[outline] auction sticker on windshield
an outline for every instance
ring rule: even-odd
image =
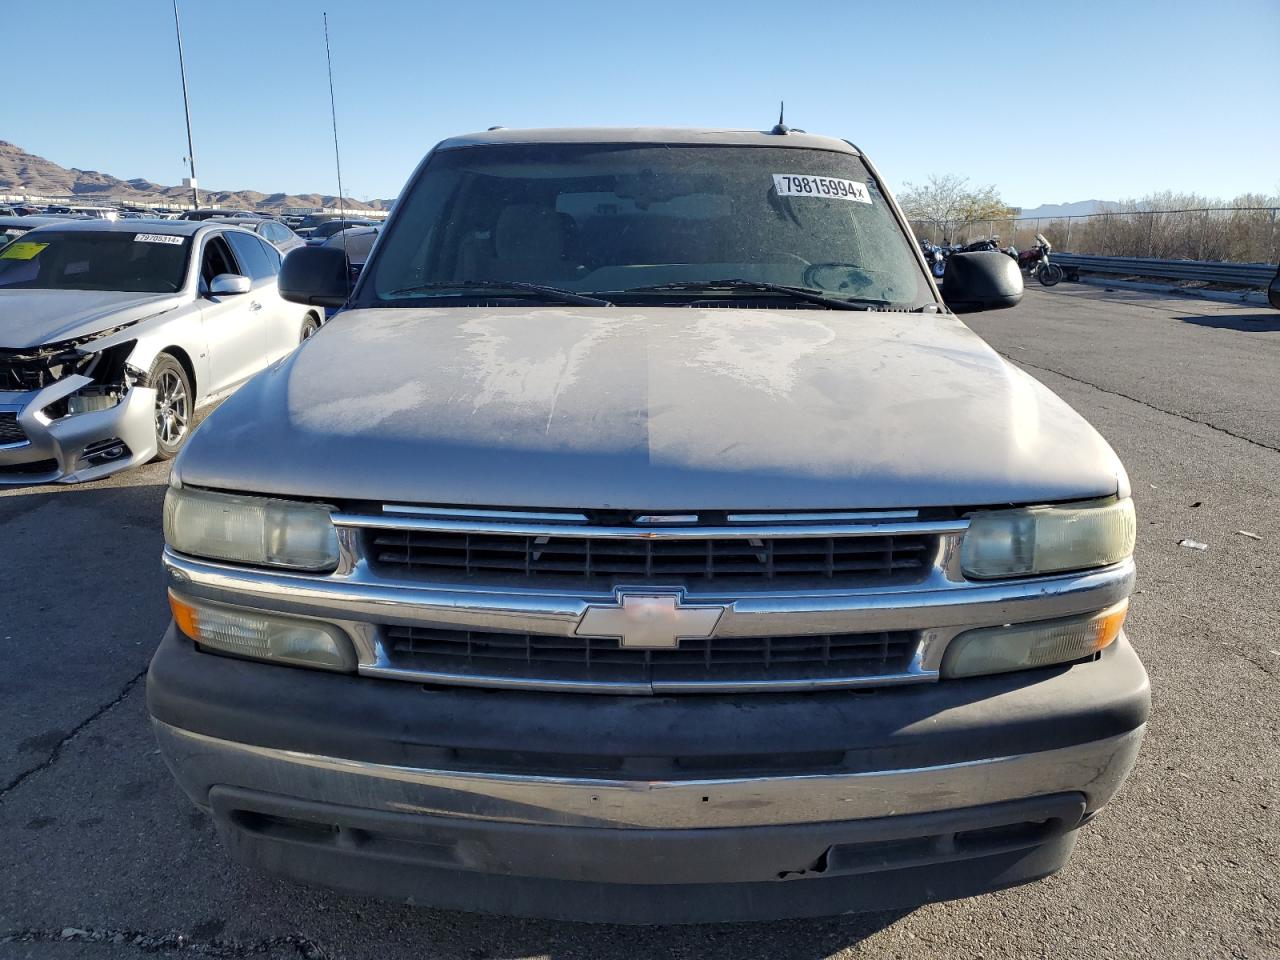
[[[173,235],[137,234],[134,238],[136,242],[160,243],[164,244],[181,245],[184,241],[184,237]]]
[[[31,260],[48,246],[48,243],[29,242],[15,242],[4,248],[3,252],[0,252],[0,259],[21,260]]]
[[[803,196],[839,199],[870,204],[872,201],[865,184],[856,181],[822,176],[774,174],[773,178],[776,191],[779,196]]]

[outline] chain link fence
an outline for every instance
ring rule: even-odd
[[[1087,255],[1280,264],[1280,207],[1217,207],[1213,208],[1166,210],[1116,210],[1077,216],[1032,218],[1012,218],[936,223],[911,221],[918,237],[937,243],[961,244],[994,236],[1003,248],[1011,243],[1020,250],[1032,246],[1036,233],[1043,233],[1057,251]]]

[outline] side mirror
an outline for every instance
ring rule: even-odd
[[[341,249],[309,246],[296,248],[285,255],[278,279],[279,294],[288,301],[311,306],[340,307],[346,302],[350,291],[347,258]]]
[[[1272,307],[1280,310],[1280,270],[1279,268],[1276,275],[1271,282],[1268,291],[1268,299]]]
[[[210,296],[229,296],[250,293],[252,282],[247,276],[226,273],[215,276],[211,282],[209,292]]]
[[[984,251],[954,254],[948,259],[943,279],[943,297],[948,307],[956,313],[964,313],[1008,308],[1017,305],[1023,294],[1023,280],[1017,262],[1001,251]]]

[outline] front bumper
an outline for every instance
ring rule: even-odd
[[[680,922],[833,914],[968,896],[1045,876],[1065,863],[1079,826],[1113,795],[1135,761],[1150,704],[1145,671],[1123,638],[1095,662],[1020,674],[879,690],[770,695],[642,698],[445,688],[265,665],[202,654],[171,629],[152,662],[147,697],[163,755],[190,799],[211,811],[232,853],[246,862],[308,882],[474,911],[613,921]]]
[[[68,483],[97,479],[136,464],[148,462],[156,454],[154,389],[132,386],[118,405],[113,408],[50,420],[41,412],[49,405],[89,384],[89,377],[70,376],[39,391],[24,393],[0,392],[0,413],[13,413],[25,436],[25,441],[0,445],[0,485],[61,482]],[[92,462],[85,456],[88,448],[112,439],[122,442],[126,451],[111,459]]]

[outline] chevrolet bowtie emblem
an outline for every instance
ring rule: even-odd
[[[679,594],[635,594],[619,591],[616,604],[589,605],[574,631],[578,637],[618,639],[621,647],[632,649],[677,649],[681,639],[703,639],[712,636],[725,607],[718,605],[682,605]]]

